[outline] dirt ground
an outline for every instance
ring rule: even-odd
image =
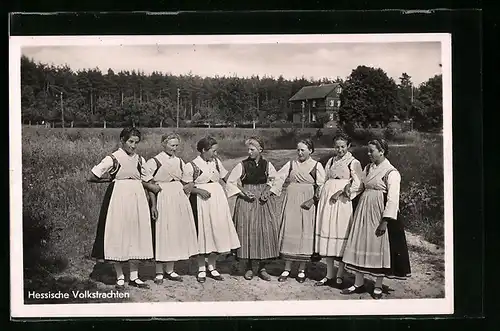
[[[176,263],[175,269],[184,279],[183,283],[165,280],[163,285],[154,285],[155,268],[153,262],[145,262],[140,265],[140,277],[150,285],[150,289],[139,289],[127,286],[125,291],[130,293],[130,302],[176,302],[239,301],[286,300],[323,300],[370,299],[370,293],[359,294],[348,296],[341,295],[339,289],[328,287],[314,287],[314,282],[322,278],[326,272],[326,265],[321,262],[309,264],[306,271],[308,279],[302,285],[293,278],[297,274],[296,266],[287,282],[279,283],[277,279],[284,265],[283,261],[277,260],[269,264],[267,268],[273,279],[269,283],[257,277],[249,281],[243,278],[243,268],[238,268],[238,264],[233,257],[220,256],[216,266],[223,276],[225,281],[216,281],[210,278],[203,284],[198,283],[196,279],[197,267],[195,259]],[[412,272],[412,277],[405,281],[385,279],[384,284],[385,297],[393,299],[398,298],[444,298],[444,251],[422,240],[418,237],[408,234]],[[58,277],[63,278],[76,276],[83,282],[90,278],[98,290],[107,291],[114,290],[115,276],[113,268],[108,264],[96,263],[89,259],[72,260],[70,267]],[[373,288],[373,279],[366,277],[365,282],[369,293]],[[347,273],[345,277],[347,285],[354,284],[354,275]],[[253,265],[256,272],[257,265]]]

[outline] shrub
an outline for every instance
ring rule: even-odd
[[[443,223],[444,217],[443,200],[443,192],[439,190],[441,185],[435,185],[425,182],[410,182],[407,188],[401,192],[400,203],[400,215],[405,222],[406,228],[412,232],[421,234],[427,241],[436,244],[442,244],[444,241],[444,230]]]
[[[402,134],[402,128],[400,124],[396,122],[392,122],[388,124],[388,125],[384,130],[383,132],[385,139],[390,140],[394,140],[394,139]]]

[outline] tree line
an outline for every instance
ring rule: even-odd
[[[256,121],[262,124],[285,123],[290,120],[290,107],[288,99],[305,86],[338,82],[343,88],[338,119],[343,124],[355,124],[365,126],[375,123],[387,124],[395,116],[402,120],[412,118],[417,122],[427,122],[420,129],[427,129],[431,126],[441,126],[439,116],[442,112],[437,102],[441,95],[440,86],[441,78],[437,76],[417,87],[412,87],[411,78],[404,72],[398,84],[381,69],[359,66],[345,79],[338,77],[334,80],[326,78],[317,80],[303,78],[287,79],[256,75],[248,78],[229,76],[202,77],[190,74],[176,76],[156,71],[150,74],[135,70],[115,72],[109,68],[105,74],[98,68],[74,71],[67,66],[57,66],[37,63],[23,55],[21,59],[21,103],[23,124],[47,122],[79,126],[101,126],[104,122],[111,126],[137,125],[145,127],[176,126],[178,118],[180,126],[208,123],[212,124],[223,123],[227,125],[249,123]]]

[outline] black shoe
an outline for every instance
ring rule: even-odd
[[[332,279],[330,278],[325,277],[319,281],[318,280],[315,284],[315,286],[331,286],[332,284]]]
[[[183,278],[180,275],[172,276],[173,271],[172,273],[165,273],[165,277],[170,280],[173,281],[179,282],[183,282]]]
[[[269,275],[265,269],[261,269],[258,273],[259,277],[263,280],[267,281],[271,281],[272,280],[270,275]]]
[[[204,274],[206,275],[206,272],[205,271],[201,271],[199,272],[198,273],[197,278],[196,278],[199,283],[204,283],[206,280],[206,276],[199,276],[201,275],[199,274]]]
[[[382,289],[377,287],[375,288],[374,287],[374,291],[371,296],[372,296],[372,298],[377,300],[382,298]],[[380,293],[375,293],[375,290],[377,289],[381,290],[380,291]]]
[[[213,275],[213,272],[217,270],[215,269],[213,270],[208,270],[208,275],[213,279],[219,281],[223,281],[224,279],[220,273],[218,274],[220,275]]]
[[[125,288],[125,284],[124,279],[120,279],[118,280],[117,281],[115,285],[115,289],[120,290],[124,290]],[[119,284],[119,282],[120,280],[123,281],[123,284]]]
[[[247,280],[252,280],[253,278],[253,271],[251,270],[247,270],[244,275],[244,278]]]
[[[286,270],[279,276],[278,281],[281,282],[285,282],[288,278],[290,274],[290,271]],[[286,275],[282,275],[286,272],[288,273]]]
[[[149,285],[143,282],[141,283],[137,283],[137,279],[138,280],[140,279],[138,278],[134,280],[130,280],[129,282],[129,286],[135,287],[143,289],[149,289],[150,287]]]
[[[300,271],[296,278],[297,282],[302,283],[304,283],[306,278],[305,273],[305,272],[302,271],[301,273]],[[298,276],[301,274],[304,274],[304,276],[302,277]]]
[[[363,285],[358,287],[356,286],[352,286],[348,288],[342,290],[340,293],[344,295],[357,294],[365,293],[366,291],[365,286]]]
[[[345,283],[343,278],[341,277],[336,277],[334,287],[338,289],[345,289]]]

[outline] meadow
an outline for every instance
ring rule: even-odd
[[[52,129],[23,127],[22,139],[23,228],[25,288],[55,287],[48,280],[53,275],[64,270],[72,259],[89,257],[92,248],[100,206],[106,189],[106,184],[91,184],[86,181],[90,169],[117,148],[120,129]],[[408,231],[423,238],[427,241],[442,247],[444,239],[443,222],[444,216],[442,136],[438,135],[427,135],[416,132],[408,132],[392,137],[389,158],[402,174],[401,199],[401,215]],[[219,141],[220,156],[229,171],[241,157],[246,155],[244,139],[253,135],[262,137],[267,151],[265,155],[278,168],[294,155],[293,149],[300,138],[311,137],[315,142],[318,149],[312,156],[325,164],[330,154],[329,148],[336,129],[188,129],[142,129],[143,137],[137,152],[147,159],[161,151],[160,138],[163,133],[174,131],[182,136],[182,147],[178,154],[187,162],[197,155],[195,145],[197,140],[209,133]],[[361,162],[363,166],[368,163],[365,145],[369,138],[385,134],[377,131],[363,131],[354,134],[352,152]],[[95,285],[90,282],[80,285],[87,289]],[[73,286],[69,279],[67,287]]]

